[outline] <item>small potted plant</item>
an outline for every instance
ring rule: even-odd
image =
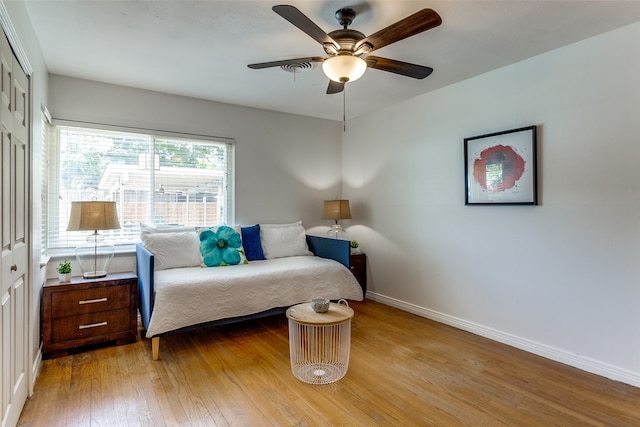
[[[58,265],[57,270],[60,282],[66,282],[70,281],[72,276],[71,274],[72,270],[71,268],[71,264],[66,258]]]
[[[357,240],[352,240],[350,243],[351,253],[360,253],[359,244]]]

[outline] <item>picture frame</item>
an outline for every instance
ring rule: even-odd
[[[537,205],[537,161],[536,156],[537,130],[535,125],[470,137],[464,139],[465,205]]]

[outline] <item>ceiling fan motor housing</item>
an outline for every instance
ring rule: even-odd
[[[365,35],[359,31],[348,29],[340,29],[328,33],[329,36],[339,44],[340,48],[336,51],[332,45],[324,45],[325,52],[330,55],[343,54],[353,54],[357,43],[361,40],[365,38]]]
[[[343,8],[336,11],[335,16],[338,21],[343,27],[345,29],[352,23],[356,16],[356,12],[350,8]]]

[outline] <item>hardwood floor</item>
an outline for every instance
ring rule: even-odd
[[[287,319],[283,316],[162,337],[159,361],[151,361],[151,340],[141,338],[134,344],[96,349],[44,362],[33,396],[29,398],[19,421],[20,426],[400,426],[640,426],[640,389],[594,375],[371,301],[350,304],[356,313],[352,323],[351,358],[348,372],[340,382],[327,385],[308,385],[296,379],[290,371]]]

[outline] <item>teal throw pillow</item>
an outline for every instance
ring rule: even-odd
[[[196,230],[200,243],[200,251],[202,262],[201,267],[212,267],[244,264],[248,263],[242,243],[239,227],[221,226],[216,227],[198,227]]]

